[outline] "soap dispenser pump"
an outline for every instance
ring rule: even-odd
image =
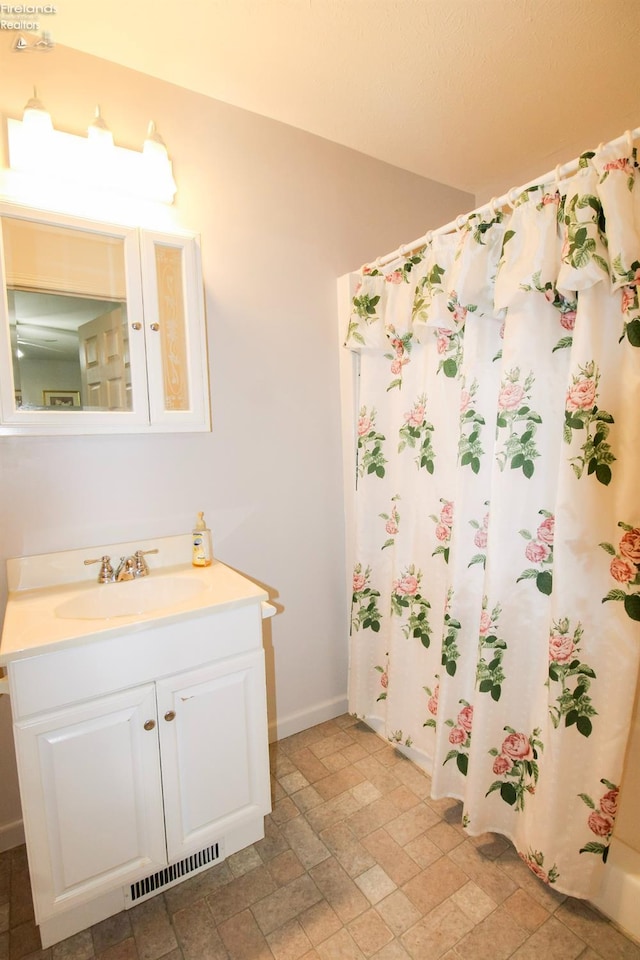
[[[212,564],[212,546],[211,533],[205,522],[203,512],[199,512],[197,521],[193,530],[193,538],[192,565],[196,567],[204,567]]]

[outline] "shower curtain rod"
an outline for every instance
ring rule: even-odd
[[[448,233],[463,226],[472,216],[486,211],[493,214],[502,207],[513,205],[513,201],[525,190],[533,186],[546,183],[552,180],[559,181],[562,177],[574,172],[578,169],[579,159],[578,157],[564,164],[559,164],[552,170],[540,177],[536,178],[521,186],[512,188],[506,193],[498,198],[493,198],[488,202],[436,229],[429,231],[423,236],[407,244],[402,245],[389,254],[378,258],[372,263],[364,265],[373,268],[379,268],[425,245],[432,237]],[[607,143],[606,146],[621,145],[626,141],[629,146],[629,153],[633,148],[633,141],[640,138],[640,126],[632,130],[628,130],[621,136]],[[600,144],[598,149],[602,148],[606,144]]]

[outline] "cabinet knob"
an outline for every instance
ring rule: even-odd
[[[165,721],[170,722],[174,720],[176,715],[175,711],[172,710],[168,710],[164,715],[164,717]]]
[[[150,324],[150,329],[156,333],[159,329],[159,323],[155,322]]]
[[[150,731],[154,729],[156,725],[156,721],[151,719],[147,720],[144,724],[144,728],[146,731]]]
[[[142,324],[139,322],[132,322],[131,326],[133,330],[138,331],[142,328]]]

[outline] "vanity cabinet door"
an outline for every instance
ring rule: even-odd
[[[270,811],[270,799],[264,663],[264,652],[258,651],[159,681],[157,691],[168,857],[171,862],[242,829]]]
[[[150,683],[16,724],[15,731],[22,801],[37,922],[43,921],[166,864],[166,856],[154,684]]]

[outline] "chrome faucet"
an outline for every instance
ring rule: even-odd
[[[120,557],[120,561],[114,573],[109,556],[104,556],[100,558],[84,560],[84,564],[100,563],[100,568],[98,576],[98,583],[124,582],[149,575],[149,568],[144,555],[159,553],[158,548],[146,551],[138,550],[130,557]]]

